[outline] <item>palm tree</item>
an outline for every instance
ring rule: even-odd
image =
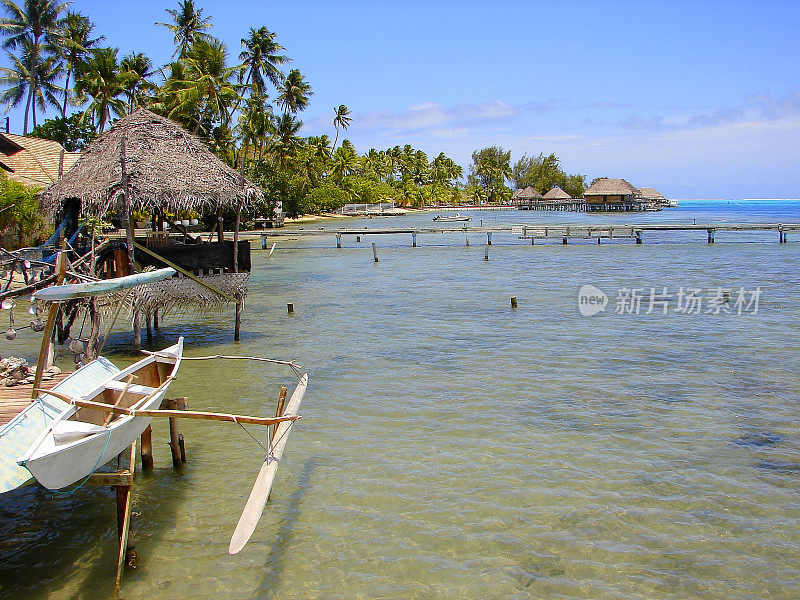
[[[67,12],[63,22],[63,30],[60,37],[59,55],[64,62],[66,70],[64,89],[64,97],[62,107],[62,117],[65,117],[70,88],[70,77],[74,70],[77,63],[81,62],[92,48],[106,37],[102,35],[94,39],[90,38],[95,25],[85,16],[75,12]]]
[[[159,25],[165,27],[174,34],[173,42],[177,48],[172,56],[182,58],[190,46],[197,41],[210,41],[212,36],[204,31],[211,27],[211,17],[202,17],[203,9],[195,9],[193,0],[181,0],[177,10],[165,9],[173,18],[173,23],[155,23]]]
[[[11,51],[19,48],[23,51],[19,57],[13,57],[15,75],[5,70],[6,75],[15,78],[24,73],[28,78],[26,89],[27,94],[24,125],[24,134],[27,134],[28,113],[33,108],[34,127],[37,105],[44,111],[48,104],[59,105],[52,93],[55,85],[54,81],[60,73],[58,59],[53,60],[53,50],[59,43],[61,27],[61,15],[68,4],[51,0],[26,0],[22,8],[11,0],[3,0],[2,4],[8,16],[0,21],[0,31],[7,38],[3,44],[4,49]],[[17,68],[22,61],[25,66],[24,70]],[[10,97],[16,97],[16,91]],[[18,98],[17,105],[22,100]]]
[[[127,106],[123,98],[129,85],[130,75],[122,71],[117,60],[118,48],[101,48],[92,50],[89,58],[76,66],[75,102],[81,104],[90,98],[92,100],[83,112],[83,119],[91,116],[100,133],[113,116],[123,115]]]
[[[243,90],[249,89],[251,95],[266,98],[266,80],[270,81],[276,87],[284,80],[279,66],[289,61],[288,57],[279,53],[285,49],[275,41],[275,33],[269,31],[266,27],[262,26],[258,29],[251,28],[248,37],[240,40],[245,49],[240,53],[239,58],[242,62],[238,78]],[[238,110],[241,100],[231,109],[231,114]]]
[[[351,122],[350,112],[346,105],[340,105],[338,108],[334,106],[335,117],[334,115],[333,123],[336,128],[336,136],[334,141],[333,148],[335,149],[339,134],[339,128],[346,130]]]
[[[300,140],[297,134],[302,126],[302,121],[300,121],[288,113],[284,114],[274,119],[272,124],[273,140],[271,144],[271,152],[281,167],[285,167],[286,161],[289,157],[294,156],[297,151],[300,147]]]
[[[148,78],[154,74],[152,62],[147,56],[142,53],[132,53],[125,56],[120,63],[120,67],[123,72],[127,73],[128,79],[125,92],[128,99],[128,111],[131,112],[138,106],[144,104],[148,92],[155,91],[156,87]]]
[[[283,107],[285,112],[295,113],[306,108],[308,104],[309,96],[313,94],[310,85],[305,80],[300,71],[296,69],[292,69],[284,81],[279,85],[277,89],[279,93],[277,100],[278,105]]]
[[[178,61],[179,65],[173,69],[172,76],[166,85],[170,101],[166,116],[171,117],[183,115],[194,121],[193,133],[197,133],[202,128],[206,134],[210,134],[209,122],[217,121],[227,125],[230,115],[228,110],[239,97],[231,80],[235,69],[227,66],[227,53],[225,44],[217,40],[196,40],[186,51],[184,57]]]

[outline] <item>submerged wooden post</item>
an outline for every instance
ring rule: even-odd
[[[489,246],[488,243],[485,247],[485,251],[484,260],[487,261],[489,260]]]
[[[642,234],[641,230],[637,230],[639,231],[636,231],[636,244],[642,244]]]
[[[135,562],[135,549],[130,539],[130,528],[132,501],[131,491],[135,468],[136,450],[136,440],[130,447],[130,458],[127,484],[115,486],[116,490],[117,519],[119,542],[119,550],[115,586],[119,587],[123,571],[125,565]]]
[[[342,247],[341,242],[341,238],[342,238],[341,234],[336,234],[337,249],[341,249]]]
[[[173,466],[176,468],[186,461],[185,450],[183,440],[183,436],[178,433],[177,419],[173,417],[169,417],[169,422],[170,444]],[[187,399],[183,396],[182,398],[166,399],[162,402],[161,407],[170,410],[187,410]]]
[[[379,262],[376,245],[373,241],[372,246],[372,247],[374,258],[374,262]]]
[[[492,245],[492,236],[491,232],[487,232],[487,245],[490,246]]]
[[[294,308],[293,303],[287,303],[287,313],[289,314],[293,314],[294,310]]]
[[[416,232],[412,232],[412,247],[417,247],[417,236]]]
[[[240,341],[240,333],[242,316],[243,302],[242,300],[238,300],[236,304],[235,313],[234,341]]]
[[[707,232],[707,243],[712,244],[714,243],[714,234],[715,230],[713,229],[708,229]]]
[[[512,296],[511,299],[511,307],[513,308],[517,308],[517,298],[516,296]]]
[[[141,435],[141,446],[140,453],[141,451],[142,469],[152,469],[154,465],[152,446],[152,430],[151,426],[148,426]]]

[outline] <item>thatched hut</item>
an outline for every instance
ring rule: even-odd
[[[588,210],[615,210],[632,211],[644,210],[644,204],[641,200],[639,190],[627,181],[622,179],[602,178],[596,179],[584,193]]]
[[[260,189],[214,155],[202,141],[171,120],[141,108],[118,121],[89,145],[75,165],[56,183],[50,186],[41,196],[43,209],[51,214],[71,215],[74,223],[83,215],[102,215],[111,210],[121,210],[126,227],[126,239],[123,246],[127,252],[128,268],[124,270],[119,251],[109,259],[107,274],[112,276],[135,270],[134,262],[159,266],[176,263],[184,276],[139,293],[137,309],[149,313],[157,310],[193,304],[205,306],[235,301],[237,308],[236,335],[238,339],[240,310],[249,280],[249,242],[238,242],[239,214],[248,204],[261,195]],[[143,210],[153,214],[153,229],[163,228],[165,211],[176,213],[189,210],[219,212],[227,208],[238,211],[233,244],[225,241],[220,221],[217,245],[199,243],[199,239],[188,236],[185,229],[177,234],[161,233],[148,235],[147,239],[135,239],[131,216],[133,210]],[[198,264],[198,256],[205,257]]]
[[[530,185],[522,189],[517,190],[512,198],[517,206],[529,205],[533,202],[542,200],[542,195]]]
[[[662,207],[668,205],[668,200],[659,192],[653,188],[647,187],[643,187],[639,189],[642,200],[655,207]]]
[[[546,201],[552,201],[556,202],[572,200],[572,197],[560,187],[556,185],[549,190],[543,197]]]

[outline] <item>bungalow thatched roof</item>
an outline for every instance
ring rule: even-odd
[[[627,181],[623,179],[599,178],[584,192],[584,197],[589,196],[619,195],[623,196],[627,195],[638,196],[638,189]]]
[[[559,186],[555,186],[549,190],[543,197],[548,200],[568,200],[573,198]]]
[[[80,153],[66,152],[58,142],[38,138],[7,133],[0,133],[0,169],[6,172],[8,178],[30,187],[44,188],[57,181],[60,173],[64,173],[72,167],[80,157]]]
[[[532,186],[528,186],[522,190],[517,194],[517,198],[524,199],[541,199],[542,195],[536,190]]]
[[[123,137],[125,141],[125,164],[132,208],[147,210],[157,208],[173,211],[206,208],[236,207],[241,202],[246,205],[261,194],[260,188],[245,178],[243,188],[238,172],[225,164],[211,152],[199,138],[189,133],[176,123],[143,108],[139,109],[116,122],[110,129],[91,142],[75,165],[42,194],[42,206],[52,214],[66,198],[78,198],[82,199],[82,211],[96,214],[111,209],[121,198],[123,188],[121,164],[121,149]]]
[[[641,193],[642,199],[651,201],[656,200],[663,201],[667,199],[663,195],[653,188],[643,187],[638,189]]]

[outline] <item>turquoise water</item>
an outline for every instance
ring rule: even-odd
[[[188,355],[236,353],[294,359],[306,366],[311,382],[266,511],[250,543],[238,556],[227,556],[227,544],[264,455],[256,443],[235,425],[182,422],[190,461],[179,471],[171,469],[165,424],[154,428],[156,470],[140,478],[136,491],[134,534],[141,567],[127,573],[118,597],[257,598],[795,598],[800,577],[800,359],[797,352],[800,269],[798,233],[777,245],[777,235],[718,236],[716,245],[704,244],[704,231],[679,243],[656,235],[639,246],[629,241],[531,245],[514,234],[494,235],[488,261],[484,260],[485,235],[465,233],[420,237],[412,249],[410,236],[346,238],[338,251],[333,237],[280,239],[272,258],[257,250],[241,343],[232,343],[232,311],[212,316],[176,315],[168,319],[155,346],[185,335]],[[64,497],[31,486],[1,500],[0,514],[0,596],[11,598],[111,598],[115,556],[114,498],[104,490],[82,490]],[[273,367],[238,363],[185,363],[169,395],[189,395],[191,408],[262,414],[271,412],[279,385],[292,385],[291,373]],[[677,221],[800,221],[799,203],[772,204],[765,213],[732,205],[687,206],[638,216],[476,211],[470,224]],[[617,314],[614,309],[621,288],[761,290],[757,311],[686,314],[675,310]],[[586,318],[578,310],[578,290],[589,283],[606,292],[610,302],[605,312]],[[400,217],[347,221],[353,229],[430,223],[431,212]],[[109,340],[108,355],[119,362],[133,360],[122,331]],[[341,222],[302,225],[335,229]],[[377,243],[380,262],[373,262],[371,242]],[[33,338],[14,348],[36,347]]]

